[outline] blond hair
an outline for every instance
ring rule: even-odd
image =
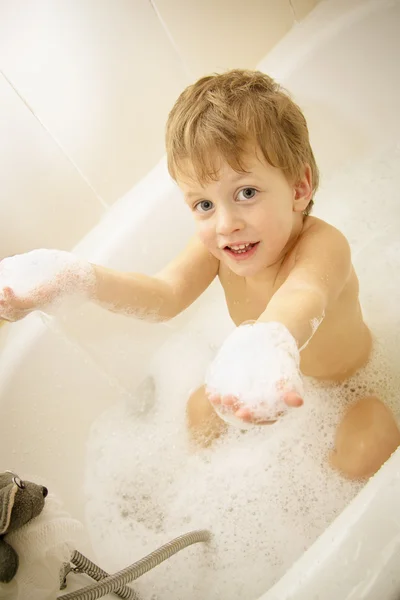
[[[222,156],[235,171],[246,172],[243,161],[250,144],[258,146],[269,163],[283,171],[289,182],[296,183],[302,178],[306,163],[311,167],[313,195],[318,187],[319,173],[310,144],[306,120],[300,109],[292,100],[287,92],[269,76],[259,71],[233,70],[204,77],[183,91],[169,114],[166,129],[166,141],[168,168],[171,175],[175,180],[180,176],[188,173],[188,167],[198,180],[203,183],[217,178],[216,159]],[[304,213],[309,214],[313,204],[311,199]]]

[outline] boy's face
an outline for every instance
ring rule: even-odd
[[[202,185],[193,179],[179,180],[179,185],[184,193],[186,202],[192,211],[198,226],[198,234],[204,244],[212,254],[229,267],[235,274],[245,277],[252,277],[261,273],[280,259],[296,234],[302,221],[302,212],[307,207],[312,194],[312,187],[309,167],[305,167],[305,173],[302,181],[295,185],[289,183],[281,170],[271,166],[259,151],[250,153],[246,157],[245,163],[248,173],[237,173],[223,160],[219,161],[218,180]]]

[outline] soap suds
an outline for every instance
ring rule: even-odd
[[[4,300],[4,288],[10,288],[18,300],[27,301],[36,308],[41,309],[62,297],[70,295],[87,295],[95,282],[92,265],[68,252],[56,250],[38,249],[27,253],[5,258],[0,262],[0,298]],[[1,308],[1,316],[9,320],[13,320],[18,309],[7,305]]]
[[[299,370],[300,357],[296,342],[288,330],[280,323],[270,322],[243,325],[235,329],[231,335],[226,339],[207,372],[206,383],[208,392],[220,396],[233,396],[241,401],[242,406],[250,408],[255,420],[275,420],[279,414],[286,413],[288,408],[283,398],[287,392],[292,391],[302,396],[303,386]],[[231,410],[221,405],[215,405],[215,409],[223,419],[242,428],[247,427],[242,420],[235,417]]]

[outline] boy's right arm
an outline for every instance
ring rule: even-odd
[[[158,321],[167,320],[177,315],[193,303],[207,288],[218,274],[219,262],[205,247],[198,238],[194,237],[183,251],[163,269],[153,277],[138,273],[123,273],[95,265],[96,284],[92,295],[92,299],[113,311],[128,313],[141,318]]]
[[[87,263],[70,254],[61,251],[41,250],[6,259],[0,263],[0,318],[12,321],[19,320],[31,311],[41,309],[68,293],[80,293],[111,311],[125,313],[149,320],[161,321],[170,319],[184,310],[208,287],[218,273],[219,261],[209,253],[197,237],[194,237],[184,251],[154,277],[136,273],[126,273]],[[33,275],[33,281],[37,280],[41,284],[22,293],[20,284],[32,269],[36,269],[38,275]],[[42,274],[47,268],[49,275],[43,279]],[[49,266],[53,260],[53,268]]]

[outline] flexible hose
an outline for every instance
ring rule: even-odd
[[[71,563],[76,567],[72,571],[85,573],[98,582],[104,580],[104,578],[109,577],[108,573],[100,568],[87,558],[77,551],[75,551],[71,559]],[[130,587],[122,586],[115,589],[114,592],[117,596],[125,600],[139,600],[139,598],[135,592]]]
[[[210,541],[211,535],[207,530],[200,530],[188,533],[178,537],[130,566],[112,575],[106,577],[99,582],[85,587],[79,590],[58,597],[58,600],[95,600],[102,597],[107,594],[118,590],[119,593],[124,591],[122,586],[134,580],[163,562],[170,557],[185,548],[196,543]],[[93,571],[92,566],[98,568],[90,562],[91,575]],[[98,575],[103,571],[99,570]]]

